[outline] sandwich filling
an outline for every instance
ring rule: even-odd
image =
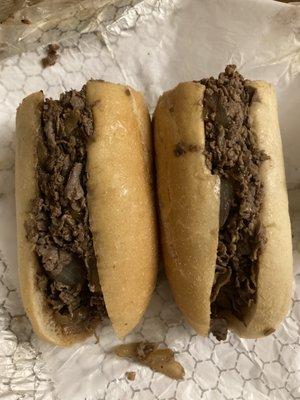
[[[227,335],[228,324],[225,315],[233,315],[245,323],[244,314],[256,300],[258,258],[266,241],[265,230],[260,221],[260,215],[264,190],[260,175],[260,169],[262,164],[268,157],[263,151],[259,150],[256,137],[250,126],[249,112],[254,90],[247,86],[246,82],[233,65],[228,65],[223,73],[217,79],[211,78],[199,81],[206,87],[204,97],[205,148],[206,164],[213,174],[217,174],[220,178],[220,209],[218,246],[214,281],[211,296],[211,332],[220,340],[224,340]]]
[[[46,99],[43,104],[41,125],[42,127],[37,148],[37,175],[39,194],[33,203],[31,212],[26,223],[27,238],[34,244],[35,250],[40,263],[40,269],[37,275],[37,285],[45,294],[48,304],[53,311],[55,316],[66,330],[68,325],[74,327],[84,324],[85,329],[92,329],[99,318],[106,315],[106,311],[98,276],[96,258],[93,246],[93,239],[89,224],[89,216],[87,202],[87,142],[93,135],[94,131],[92,111],[86,100],[85,87],[80,92],[73,90],[61,95],[59,100]]]

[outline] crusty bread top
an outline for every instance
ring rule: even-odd
[[[210,322],[210,296],[214,278],[219,226],[219,194],[220,186],[219,177],[211,174],[206,166],[204,153],[205,139],[204,126],[202,114],[202,104],[205,87],[199,83],[188,82],[180,84],[174,89],[162,95],[155,110],[154,119],[157,183],[162,235],[164,262],[168,278],[177,304],[191,325],[199,334],[208,335]]]
[[[15,175],[16,209],[17,225],[18,251],[19,276],[21,293],[25,310],[32,324],[34,330],[38,336],[47,341],[54,344],[64,346],[70,345],[85,338],[91,334],[91,330],[87,331],[82,326],[80,330],[72,331],[72,327],[68,327],[68,335],[62,330],[62,326],[55,321],[53,314],[49,307],[46,303],[44,295],[37,285],[37,272],[40,268],[38,260],[34,249],[34,245],[27,240],[25,228],[24,224],[27,219],[32,206],[32,201],[38,196],[38,189],[36,177],[37,157],[37,149],[41,126],[41,114],[44,97],[42,91],[32,94],[24,99],[17,111],[16,124],[16,142]]]
[[[88,146],[88,205],[95,252],[98,263],[99,278],[107,310],[114,329],[119,337],[123,337],[133,329],[140,320],[149,302],[156,283],[157,262],[156,223],[152,190],[150,182],[151,164],[150,150],[151,136],[149,114],[141,95],[129,87],[100,81],[89,81],[87,85],[87,99],[92,108],[94,119],[95,133]]]
[[[248,85],[256,90],[250,109],[250,118],[251,128],[256,135],[259,148],[264,151],[271,158],[264,162],[261,168],[261,178],[264,185],[264,195],[261,213],[261,221],[266,230],[267,242],[259,259],[258,270],[257,301],[246,318],[247,327],[234,318],[230,325],[241,337],[254,338],[272,333],[278,326],[287,313],[290,307],[292,294],[293,269],[291,231],[288,209],[288,201],[281,139],[278,118],[276,95],[275,91],[271,84],[261,81],[249,81]]]

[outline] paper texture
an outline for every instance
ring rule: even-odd
[[[300,166],[299,162],[300,142],[299,114],[300,104],[300,7],[266,0],[202,0],[146,0],[132,7],[102,31],[102,41],[99,33],[83,34],[79,41],[71,41],[63,47],[58,64],[42,71],[39,61],[43,54],[42,48],[0,62],[0,222],[0,395],[6,400],[19,398],[76,400],[89,399],[125,400],[176,399],[180,400],[209,399],[239,399],[254,400],[300,399],[300,393]],[[14,127],[15,109],[24,96],[42,88],[48,97],[57,97],[60,92],[72,88],[79,89],[90,77],[128,83],[145,92],[151,111],[162,91],[171,88],[181,81],[216,75],[223,70],[227,63],[236,63],[241,72],[249,78],[267,80],[276,85],[290,199],[294,238],[295,294],[291,313],[277,332],[266,338],[258,340],[241,340],[231,333],[225,342],[218,343],[214,338],[201,338],[187,325],[174,304],[166,280],[161,278],[148,310],[142,322],[125,341],[147,340],[161,342],[177,351],[177,358],[186,370],[185,380],[177,382],[128,361],[116,358],[110,351],[119,342],[106,321],[99,331],[99,343],[93,338],[69,349],[62,349],[39,342],[34,335],[22,307],[19,295],[17,277],[14,190]],[[125,371],[136,371],[136,379],[132,382],[126,380]]]
[[[125,9],[139,2],[139,0],[43,0],[0,0],[0,60],[7,57],[23,52],[33,50],[42,45],[46,45],[53,42],[57,43],[69,39],[78,40],[81,34],[89,32],[99,31],[107,24],[120,16]]]

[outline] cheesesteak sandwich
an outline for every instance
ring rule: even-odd
[[[156,108],[154,119],[157,184],[160,214],[164,261],[167,274],[175,300],[188,321],[199,334],[206,335],[211,331],[219,341],[226,338],[228,328],[247,338],[257,338],[273,333],[289,310],[292,292],[292,256],[291,233],[281,140],[278,121],[276,97],[273,87],[266,82],[245,80],[236,70],[235,66],[229,65],[217,79],[211,78],[195,82],[180,83],[176,88],[162,95]]]
[[[157,260],[156,227],[152,188],[152,165],[151,134],[149,113],[141,95],[129,87],[100,81],[89,81],[81,91],[72,90],[61,95],[59,100],[45,99],[42,91],[32,94],[24,99],[17,112],[16,123],[16,198],[19,276],[22,296],[25,309],[35,331],[41,338],[58,345],[70,345],[91,335],[103,317],[108,316],[117,335],[122,338],[133,329],[141,318],[148,304],[156,282]]]

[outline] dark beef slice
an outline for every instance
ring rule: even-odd
[[[230,212],[230,210],[233,204],[234,199],[233,194],[233,189],[232,182],[228,179],[226,179],[222,178],[220,182],[220,205],[219,218],[219,222],[220,228],[222,228],[226,222]]]
[[[89,321],[102,315],[106,315],[105,307],[98,278],[96,260],[93,245],[93,240],[89,225],[87,202],[86,149],[87,140],[93,133],[93,121],[91,111],[86,102],[84,88],[81,92],[73,91],[62,94],[59,100],[46,99],[44,105],[42,116],[42,124],[43,132],[39,139],[37,176],[39,189],[39,198],[35,199],[32,205],[32,211],[26,222],[27,237],[35,246],[35,250],[40,262],[41,267],[37,279],[37,283],[47,296],[48,303],[54,311],[62,316],[69,316],[75,322]]]
[[[218,249],[214,282],[211,297],[211,331],[220,340],[226,337],[227,324],[223,316],[229,313],[234,315],[242,321],[245,311],[255,301],[256,293],[257,260],[265,241],[265,230],[261,225],[259,219],[263,195],[263,186],[259,176],[259,171],[262,164],[267,158],[266,154],[258,149],[256,137],[250,128],[249,119],[249,109],[254,91],[246,87],[244,78],[237,72],[235,66],[230,65],[219,75],[218,79],[212,78],[200,80],[206,87],[204,96],[205,150],[206,162],[209,169],[220,177],[220,224]]]
[[[66,186],[65,191],[65,195],[67,199],[72,200],[78,200],[84,197],[84,193],[80,180],[83,165],[81,164],[83,163],[75,163],[70,172]]]

